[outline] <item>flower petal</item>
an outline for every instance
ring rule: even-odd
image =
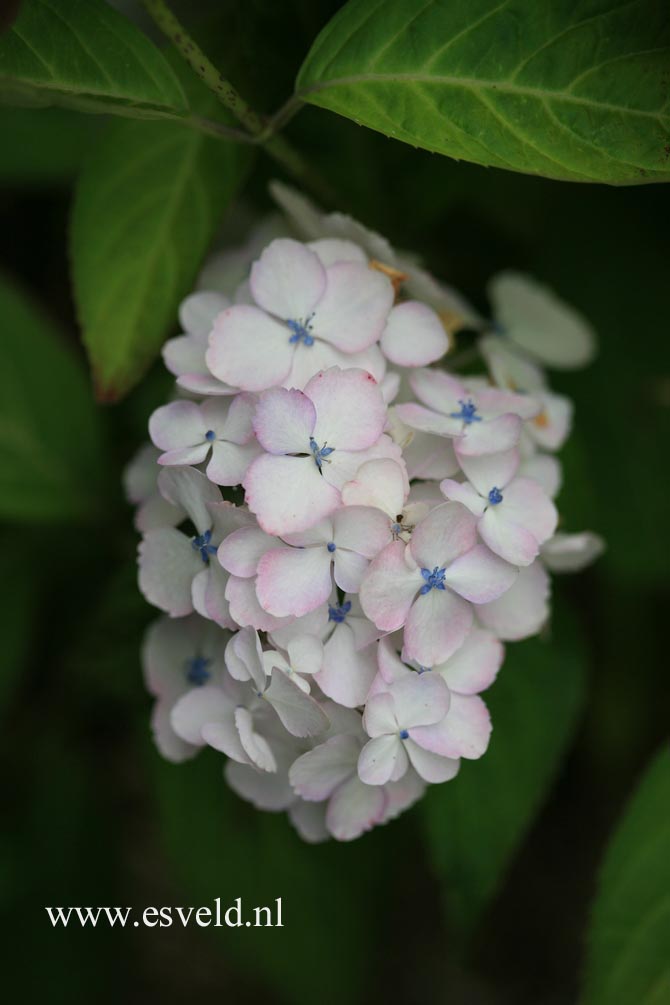
[[[290,342],[290,333],[288,329],[256,307],[244,305],[236,305],[224,311],[218,317],[210,337],[206,358],[207,366],[214,376],[225,383],[246,391],[260,391],[282,383],[290,369],[295,348]]]
[[[417,301],[406,301],[395,306],[391,311],[380,341],[382,350],[387,358],[396,365],[408,367],[423,367],[442,357],[449,347],[449,340],[443,325],[437,313],[426,305]]]
[[[458,760],[443,757],[425,750],[410,739],[405,742],[406,750],[413,768],[421,778],[430,783],[442,783],[453,779],[458,772],[460,765]]]
[[[278,238],[270,243],[252,267],[250,277],[250,286],[253,297],[258,306],[281,319],[305,321],[313,311],[326,290],[326,272],[316,254],[303,244],[290,238]]]
[[[315,609],[328,600],[332,589],[331,570],[331,555],[325,547],[317,546],[306,548],[279,548],[268,551],[259,561],[256,585],[256,594],[262,607],[276,617],[299,617]]]
[[[405,547],[404,542],[398,541],[390,544],[373,560],[361,584],[359,596],[362,608],[366,615],[377,627],[387,631],[393,631],[403,626],[407,618],[413,599],[423,582],[419,569],[410,567],[405,560]]]
[[[302,691],[298,685],[279,669],[273,669],[270,685],[265,692],[264,698],[272,705],[284,726],[293,736],[304,737],[318,736],[328,728],[329,720],[314,698]]]
[[[391,780],[397,780],[403,776],[408,766],[408,759],[402,742],[397,733],[378,736],[370,740],[361,751],[358,762],[358,774],[361,781],[368,785],[381,786]]]
[[[448,502],[434,508],[414,529],[410,542],[410,550],[419,567],[431,569],[445,566],[472,548],[477,538],[477,521],[471,512],[459,502]]]
[[[549,577],[538,559],[531,565],[521,569],[518,577],[510,589],[495,601],[477,607],[477,617],[481,624],[493,631],[498,637],[504,640],[515,641],[538,633],[546,621],[549,613],[548,601],[550,589]]]
[[[451,564],[446,571],[444,582],[470,603],[481,604],[496,599],[512,586],[518,574],[518,569],[504,561],[483,545],[478,544]]]
[[[388,800],[384,788],[365,784],[356,776],[347,781],[336,790],[329,801],[326,817],[326,825],[329,831],[336,840],[343,841],[353,840],[369,830],[382,819]]]
[[[404,656],[409,660],[413,660],[420,665],[430,667],[445,661],[456,651],[463,642],[471,628],[473,619],[472,607],[464,600],[448,589],[444,590],[433,590],[424,595],[419,595],[410,610],[405,627],[404,640]]]
[[[386,407],[378,384],[368,372],[355,368],[343,370],[338,367],[333,367],[317,374],[305,387],[305,393],[314,403],[317,416],[313,435],[320,447],[324,444],[347,451],[360,451],[372,446],[381,437],[386,421]]]
[[[313,433],[316,421],[316,410],[311,400],[301,391],[282,388],[272,388],[261,395],[256,410],[253,424],[256,435],[264,449],[273,454],[295,454],[308,452],[310,439]]]
[[[270,534],[281,535],[306,530],[331,513],[340,504],[340,493],[321,476],[312,458],[301,458],[266,454],[256,459],[250,466],[244,479],[245,497],[250,510],[256,515],[263,530]]]
[[[359,467],[354,479],[346,483],[342,489],[342,500],[345,506],[356,506],[375,507],[384,512],[390,519],[396,519],[402,512],[407,496],[404,472],[400,464],[392,459],[380,458],[380,459],[367,461]]]
[[[317,306],[314,322],[314,334],[319,338],[331,343],[343,352],[352,353],[362,351],[378,341],[383,331],[394,297],[393,287],[388,278],[378,271],[370,269],[367,264],[341,262],[328,267],[326,289]]]
[[[489,713],[483,700],[476,695],[453,694],[451,706],[447,715],[438,723],[410,730],[410,736],[420,747],[443,757],[477,759],[486,752],[492,728]]]
[[[356,772],[356,768],[360,745],[355,738],[349,735],[337,735],[299,757],[290,768],[289,779],[294,791],[304,799],[311,801],[319,801],[329,798],[335,788],[352,776]]]
[[[174,528],[166,527],[148,531],[139,546],[139,589],[148,602],[174,617],[180,617],[193,612],[191,587],[194,578],[204,566],[199,554],[194,550],[190,539]]]
[[[460,647],[446,662],[433,667],[433,671],[439,673],[443,677],[452,693],[475,694],[489,687],[495,678],[504,658],[504,646],[491,632],[475,627]]]

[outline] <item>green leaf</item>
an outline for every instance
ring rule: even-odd
[[[141,31],[103,0],[24,0],[18,17],[11,29],[0,38],[0,98],[12,104],[42,105],[55,104],[67,105],[83,111],[104,111],[123,115],[140,116],[186,112],[187,104],[181,85],[163,55]]]
[[[557,0],[551,3],[520,0],[350,0],[319,34],[300,72],[296,86],[299,98],[344,115],[396,139],[459,159],[558,179],[626,184],[670,179],[670,23],[663,5],[653,0]]]
[[[3,594],[3,618],[2,647],[0,651],[0,710],[4,716],[5,707],[11,699],[22,670],[32,636],[31,622],[36,590],[35,564],[26,561],[24,543],[15,535],[4,534],[0,539],[0,581],[6,585]]]
[[[670,997],[670,753],[666,744],[648,769],[623,818],[607,851],[600,878],[599,892],[594,905],[586,971],[586,990],[582,1005],[667,1005]]]
[[[98,124],[94,119],[60,108],[33,109],[0,107],[0,133],[2,140],[0,147],[0,183],[22,188],[38,188],[70,182],[80,167],[87,150],[96,139]]]
[[[76,189],[71,228],[71,248],[75,297],[98,396],[103,400],[115,401],[135,385],[157,354],[166,335],[175,324],[179,302],[191,289],[203,258],[248,163],[248,149],[203,134],[175,123],[117,121],[112,123],[83,170]],[[196,100],[204,112],[215,113],[217,103],[194,81]]]
[[[83,370],[51,322],[5,278],[0,275],[0,316],[3,320],[2,390],[0,397],[0,517],[20,522],[91,518],[98,508],[102,473],[101,440],[99,420]]]
[[[555,617],[550,640],[533,639],[509,645],[499,678],[485,697],[494,724],[490,748],[480,762],[463,762],[459,777],[449,785],[431,787],[423,804],[424,820],[433,866],[442,883],[445,907],[456,937],[466,940],[496,891],[506,869],[545,798],[573,734],[582,703],[584,670],[579,638],[571,618]]]

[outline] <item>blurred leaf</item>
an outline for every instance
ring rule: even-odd
[[[460,775],[449,785],[431,787],[423,805],[425,826],[435,871],[441,879],[447,913],[458,939],[467,938],[495,893],[511,860],[547,794],[573,733],[582,703],[584,684],[584,661],[580,640],[571,617],[555,617],[551,641],[536,639],[510,644],[498,680],[485,696],[494,725],[490,748],[480,762],[463,762]]]
[[[24,0],[18,18],[10,30],[0,38],[0,96],[8,103],[34,105],[62,104],[84,111],[101,111],[138,117],[169,112],[185,112],[187,107],[183,90],[165,58],[149,39],[128,20],[102,0]]]
[[[58,108],[32,109],[0,107],[0,130],[3,140],[0,150],[0,182],[24,188],[50,185],[68,181],[73,178],[80,166],[86,151],[96,137],[99,125],[93,118],[80,116],[74,112]]]
[[[84,374],[75,358],[69,352],[52,323],[5,278],[0,275],[0,316],[3,320],[3,362],[0,413],[0,517],[21,522],[91,518],[96,512],[102,475],[101,436],[99,421]]]
[[[666,744],[645,774],[619,825],[606,854],[600,878],[599,891],[594,905],[586,970],[586,992],[583,999],[584,1005],[664,1005],[670,1000],[670,751]]]
[[[4,714],[4,709],[12,695],[18,678],[23,668],[24,661],[31,639],[31,625],[36,577],[34,564],[26,560],[24,543],[16,537],[5,534],[0,540],[0,581],[6,585],[3,595],[3,617],[2,648],[0,652],[0,709]]]
[[[566,0],[539,5],[533,0],[463,0],[451,3],[427,3],[423,0],[350,0],[319,35],[301,69],[296,86],[299,97],[403,141],[459,159],[558,179],[626,184],[670,179],[670,115],[668,108],[670,25],[663,6],[651,0],[577,2]]]
[[[211,240],[220,225],[223,212],[237,190],[248,161],[249,149],[208,136],[175,123],[119,122],[112,123],[83,170],[76,191],[72,217],[71,248],[75,296],[98,395],[101,400],[116,401],[135,385],[158,353],[165,336],[176,323],[179,302],[190,290]],[[198,111],[216,113],[217,101],[195,80],[186,82]]]

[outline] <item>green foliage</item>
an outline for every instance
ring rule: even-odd
[[[248,161],[246,148],[220,141],[176,123],[119,122],[112,123],[86,165],[78,181],[72,217],[71,244],[74,289],[85,343],[91,363],[98,397],[103,400],[118,400],[138,381],[157,354],[168,331],[175,325],[178,303],[190,291],[209,244],[220,225],[223,212],[236,191]],[[217,104],[197,82],[191,86],[196,107],[213,112]]]
[[[62,104],[86,111],[100,111],[137,116],[186,111],[186,101],[178,80],[160,52],[140,30],[102,0],[23,0],[18,18],[10,30],[0,38],[0,96],[11,103],[34,105]]]
[[[431,787],[423,804],[424,820],[434,868],[441,881],[446,911],[457,939],[467,938],[495,893],[505,871],[544,799],[571,739],[582,706],[584,687],[584,659],[580,638],[566,610],[554,619],[551,641],[535,639],[509,645],[500,677],[486,697],[494,726],[490,747],[482,761],[463,763],[460,776],[449,785]]]
[[[91,519],[98,508],[102,471],[100,418],[95,409],[83,371],[55,328],[6,278],[0,277],[0,316],[3,322],[2,394],[0,408],[0,517],[22,522],[70,519]]]
[[[24,668],[25,659],[30,647],[30,635],[31,619],[34,613],[35,569],[25,561],[25,551],[22,541],[5,534],[0,539],[0,582],[12,587],[3,591],[4,621],[0,654],[0,715],[4,717],[5,708],[11,699],[16,685]]]
[[[82,162],[86,151],[97,135],[99,124],[92,117],[79,115],[72,111],[58,108],[32,109],[0,107],[0,132],[3,142],[0,146],[0,181],[6,184],[14,184],[22,188],[32,188],[68,182],[74,177]]]
[[[670,998],[670,752],[666,744],[648,769],[623,818],[607,851],[600,878],[599,891],[594,907],[589,942],[584,1005],[666,1005]]]
[[[427,3],[423,0],[350,0],[320,34],[301,69],[296,86],[300,97],[405,142],[460,159],[558,179],[626,184],[670,179],[670,26],[663,5],[651,0],[616,3],[612,0],[564,1],[537,4],[536,0],[449,0]]]

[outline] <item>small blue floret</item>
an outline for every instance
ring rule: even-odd
[[[459,400],[460,410],[459,412],[450,413],[450,417],[461,420],[467,425],[471,424],[477,421],[482,421],[481,416],[477,415],[477,407],[471,399],[466,400]]]
[[[301,342],[306,346],[312,346],[315,340],[311,332],[311,320],[314,315],[310,315],[305,321],[294,319],[287,320],[287,325],[292,334],[288,341],[293,344],[298,344]]]
[[[420,675],[426,672],[430,672],[432,668],[427,666],[419,665],[417,671],[419,675]]]
[[[192,546],[194,550],[199,552],[202,560],[204,564],[208,565],[211,555],[216,554],[217,548],[210,543],[212,534],[211,530],[207,530],[204,534],[192,538]]]
[[[322,447],[319,447],[313,437],[310,437],[309,443],[310,451],[312,452],[316,466],[321,471],[324,461],[328,464],[327,458],[334,452],[335,448],[331,447],[328,447],[325,442]]]
[[[199,656],[186,661],[186,677],[188,682],[196,686],[203,686],[211,676],[207,668],[212,660]]]
[[[205,434],[205,438],[208,442],[212,442],[216,439],[216,435],[215,431],[211,430],[207,430]]]
[[[328,620],[340,624],[344,622],[351,609],[352,603],[349,601],[339,606],[329,605]]]
[[[336,543],[332,541],[327,544],[327,550],[331,553],[335,552],[336,548]]]
[[[434,567],[432,571],[426,568],[421,568],[421,574],[425,582],[419,591],[421,595],[425,595],[433,589],[446,590],[445,581],[445,568]]]
[[[491,505],[497,505],[503,501],[503,495],[498,487],[494,487],[488,492],[488,500]]]
[[[402,729],[399,733],[399,735],[400,739],[405,740],[409,738],[409,733],[407,729]]]

